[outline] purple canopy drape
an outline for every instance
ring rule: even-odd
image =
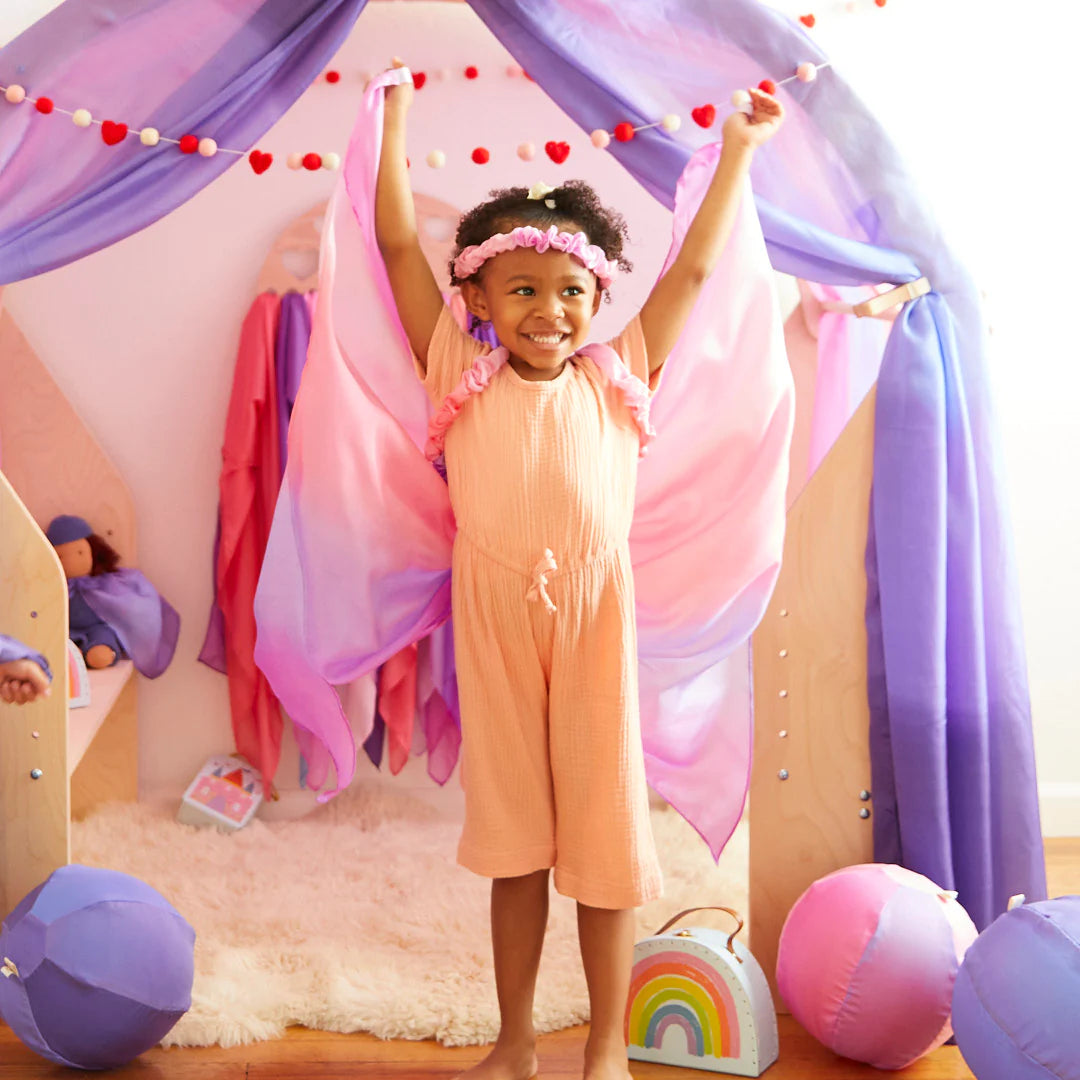
[[[1046,896],[1029,705],[1013,556],[1003,501],[978,299],[970,279],[952,257],[885,134],[834,69],[824,69],[814,83],[785,86],[789,117],[784,133],[757,156],[753,177],[761,221],[774,267],[814,281],[846,286],[929,278],[935,291],[907,306],[895,324],[879,376],[867,604],[876,856],[921,871],[945,888],[954,888],[980,928],[1002,910],[1010,893]],[[0,52],[0,86],[13,81],[65,103],[171,132],[191,131],[232,147],[249,147],[316,75],[364,6],[364,0],[188,0],[69,0]],[[469,0],[472,7],[543,89],[586,131],[678,113],[766,77],[782,78],[804,61],[824,62],[820,49],[797,23],[753,0],[667,0],[663,5],[644,0]],[[177,206],[221,172],[233,157],[186,158],[171,147],[120,146],[105,154],[100,142],[53,117],[0,103],[0,284],[64,264],[135,231]],[[693,148],[711,136],[688,125],[675,137],[655,127],[610,148],[650,192],[670,207],[676,180]],[[67,169],[50,166],[62,153]]]
[[[121,144],[106,148],[97,128],[81,130],[62,114],[41,115],[28,101],[14,107],[0,99],[0,286],[56,268],[140,230],[181,205],[238,160],[236,154],[190,155],[165,142],[151,149],[140,144],[137,132],[147,125],[174,139],[188,133],[215,139],[221,147],[250,148],[316,78],[350,30],[367,0],[67,0],[0,50],[0,86],[23,85],[29,97],[47,96],[64,109],[87,108],[96,119],[127,123],[132,133]]]

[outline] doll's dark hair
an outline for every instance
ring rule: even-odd
[[[632,270],[632,263],[623,256],[623,246],[629,239],[628,227],[623,215],[602,205],[594,190],[583,180],[568,180],[540,199],[528,199],[528,188],[518,187],[491,190],[489,199],[465,213],[458,224],[454,253],[450,260],[450,279],[452,285],[460,285],[464,279],[458,278],[454,271],[454,260],[468,247],[481,244],[493,235],[528,225],[544,230],[552,225],[584,232],[590,244],[597,246],[626,273]],[[545,199],[555,202],[554,208],[547,207]]]
[[[96,576],[112,572],[116,570],[120,561],[120,556],[102,536],[92,533],[86,537],[92,553],[92,564],[90,576]]]

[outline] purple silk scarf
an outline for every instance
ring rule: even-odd
[[[0,634],[0,663],[4,663],[26,659],[33,661],[45,671],[51,682],[52,674],[48,663],[43,655],[31,649],[16,639],[6,635]]]
[[[94,613],[112,628],[138,671],[147,677],[156,678],[167,668],[174,654],[180,626],[179,615],[138,569],[123,568],[109,573],[73,578],[68,581],[69,592],[80,594]]]

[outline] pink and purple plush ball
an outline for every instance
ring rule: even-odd
[[[978,935],[974,924],[954,897],[923,876],[895,865],[868,864],[845,868],[816,881],[793,906],[782,931],[777,966],[778,989],[794,1016],[814,1037],[839,1055],[884,1069],[901,1069],[944,1043],[951,1036],[950,1010],[954,982],[965,952]]]

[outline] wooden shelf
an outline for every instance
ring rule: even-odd
[[[134,664],[129,660],[121,660],[111,668],[88,671],[91,690],[90,704],[84,707],[69,709],[68,720],[68,776],[73,775],[93,740],[128,682],[134,674]]]

